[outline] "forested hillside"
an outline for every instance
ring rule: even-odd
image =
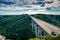
[[[41,14],[37,14],[35,15],[31,15],[33,16],[40,19],[41,20],[45,21],[51,24],[58,26],[60,26],[60,15],[47,15]]]
[[[23,15],[0,15],[0,34],[5,36],[7,38],[5,39],[18,40],[28,40],[30,38],[34,38],[35,37],[35,33],[32,29],[31,20],[29,16],[29,15],[25,14]],[[33,16],[40,19],[41,20],[45,21],[54,25],[59,26],[60,26],[60,16],[58,15],[47,15],[38,14],[34,15],[30,15]]]
[[[6,16],[2,15],[4,16],[0,15],[0,34],[6,36],[6,39],[17,40],[26,40],[30,38],[35,37],[35,33],[33,32],[31,26],[32,28],[31,24],[31,21],[29,16],[27,15],[9,15],[11,16],[7,15]]]

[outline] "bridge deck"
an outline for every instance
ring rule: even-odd
[[[31,17],[32,19],[33,20],[42,28],[49,34],[51,35],[51,32],[57,32],[55,33],[60,34],[60,28],[58,28],[58,27],[53,25],[41,20],[34,17]]]

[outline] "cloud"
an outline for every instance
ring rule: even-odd
[[[0,15],[19,15],[26,14],[30,15],[35,14],[43,14],[54,15],[60,15],[60,12],[52,12],[40,10],[32,11],[34,10],[31,10],[27,11],[20,11],[22,12],[18,11],[19,12],[15,11],[16,12],[12,11],[14,12],[5,11],[7,12],[1,11],[0,10]]]
[[[23,4],[29,4],[34,1],[30,0],[0,0],[0,3],[8,4],[12,4],[16,3],[16,5],[19,4],[20,5],[21,4],[25,5]]]
[[[54,14],[54,13],[49,13],[49,12],[46,12],[45,8],[42,7],[40,7],[40,5],[34,5],[34,4],[32,4],[33,2],[38,2],[36,0],[0,0],[0,15],[21,15],[21,14],[38,14],[39,12],[40,14]],[[48,8],[50,5],[49,4],[46,4]],[[57,5],[56,3],[54,4],[55,7]],[[2,1],[3,3],[1,3]],[[50,4],[53,5],[53,4]],[[6,4],[5,3],[6,3]],[[9,4],[8,3],[9,3]],[[11,4],[12,3],[12,4]],[[14,3],[14,4],[13,3]],[[7,5],[8,4],[8,5]],[[26,5],[27,4],[27,5]],[[55,5],[56,4],[56,5]]]

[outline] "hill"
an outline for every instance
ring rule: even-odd
[[[35,15],[31,15],[37,18],[47,22],[54,25],[59,26],[60,26],[60,15],[49,15],[41,14],[37,14]]]
[[[33,30],[32,29],[30,17],[27,15],[0,15],[0,34],[5,36],[7,38],[5,39],[18,40],[26,40],[30,38],[35,37],[35,34]]]

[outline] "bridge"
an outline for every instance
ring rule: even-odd
[[[43,36],[48,34],[52,36],[53,37],[55,37],[59,35],[60,33],[60,28],[54,25],[48,23],[37,18],[30,16],[31,18],[32,24],[32,28],[35,32],[36,33],[36,37],[43,37]]]

